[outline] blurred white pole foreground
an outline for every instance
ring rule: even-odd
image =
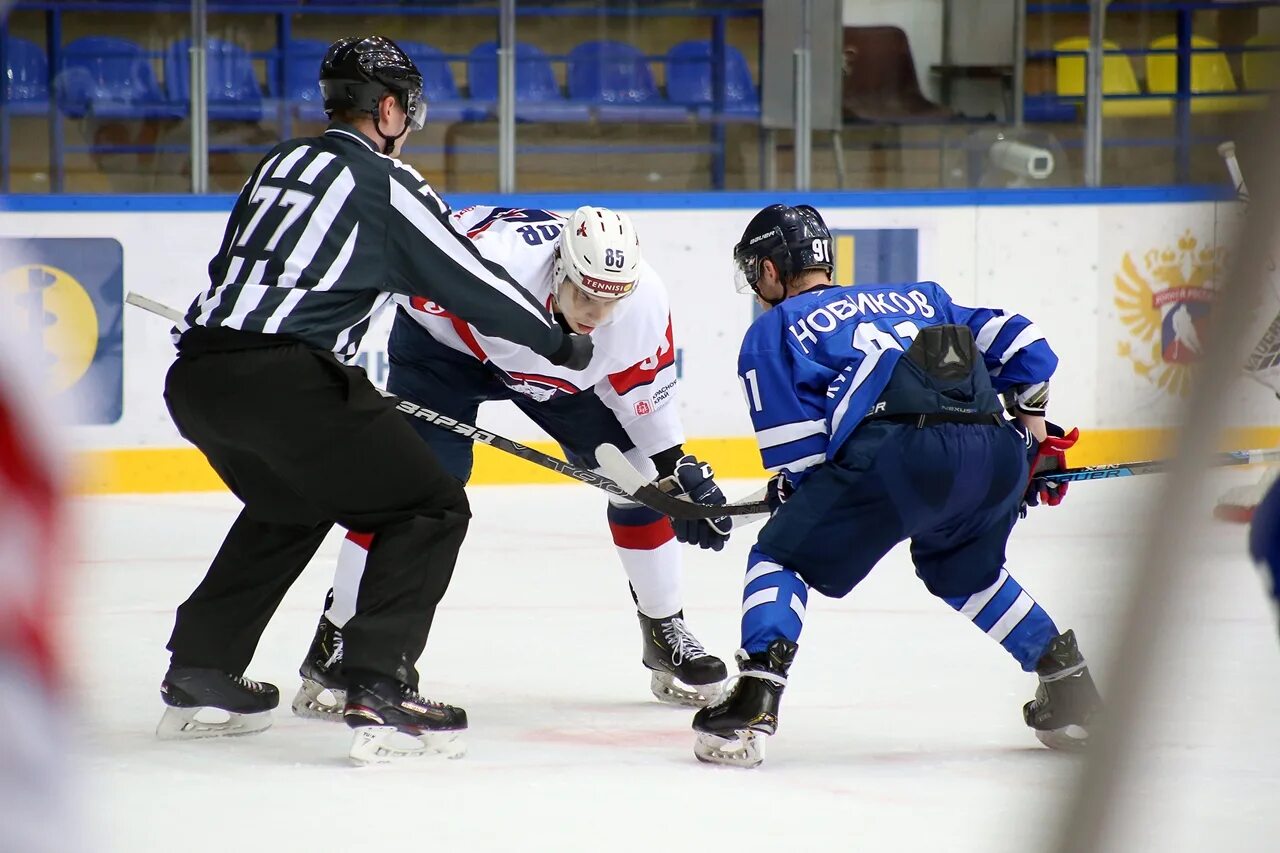
[[[1114,655],[1107,668],[1107,710],[1065,813],[1053,849],[1059,853],[1094,853],[1119,849],[1115,831],[1124,818],[1115,807],[1136,757],[1137,737],[1145,714],[1153,713],[1142,701],[1152,690],[1152,675],[1174,606],[1185,594],[1191,570],[1191,541],[1198,526],[1196,493],[1224,420],[1226,393],[1238,376],[1253,310],[1263,294],[1268,277],[1268,260],[1280,220],[1280,171],[1273,157],[1259,157],[1250,178],[1250,207],[1213,313],[1210,341],[1190,394],[1169,481],[1160,493],[1160,512],[1149,511],[1144,533],[1138,540],[1138,569],[1122,612]],[[1280,98],[1273,98],[1266,113],[1260,114],[1242,148],[1266,152],[1280,130]]]

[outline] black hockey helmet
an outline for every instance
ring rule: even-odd
[[[319,81],[326,114],[331,115],[335,110],[351,109],[372,114],[377,119],[379,102],[389,92],[395,95],[408,116],[408,128],[419,130],[425,123],[426,105],[422,98],[423,77],[412,59],[390,38],[375,36],[341,38],[330,46],[321,63]]]
[[[761,271],[761,262],[767,258],[775,265],[781,278],[785,281],[807,269],[824,269],[829,275],[833,270],[830,232],[816,209],[808,205],[789,206],[782,204],[774,204],[764,208],[753,217],[734,249],[735,285],[739,292],[756,291]]]

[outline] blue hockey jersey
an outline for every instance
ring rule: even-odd
[[[741,348],[738,367],[765,468],[785,472],[797,484],[808,471],[833,456],[877,403],[902,355],[922,327],[941,324],[961,324],[971,328],[996,392],[1047,382],[1057,367],[1057,359],[1038,328],[1025,317],[993,309],[961,307],[935,282],[847,287],[823,286],[790,298],[758,317],[748,330]]]

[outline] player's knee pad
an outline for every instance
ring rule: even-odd
[[[922,559],[917,562],[916,573],[931,594],[948,601],[958,598],[963,599],[987,589],[999,579],[1005,576],[1002,569],[997,563],[975,570],[965,567],[928,562]]]
[[[794,570],[807,586],[825,597],[834,598],[843,598],[868,575],[874,564],[856,555],[847,555],[843,559],[833,555],[830,561],[820,565],[812,564],[798,567]]]

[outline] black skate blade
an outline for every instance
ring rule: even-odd
[[[272,721],[271,711],[241,714],[210,707],[179,708],[170,706],[166,708],[156,730],[156,737],[162,740],[185,740],[255,734],[270,728]]]
[[[313,719],[330,722],[342,722],[346,699],[346,690],[328,688],[316,681],[304,678],[291,705],[294,715],[306,719]]]
[[[723,688],[723,682],[715,682],[703,685],[685,685],[678,683],[672,674],[651,669],[650,689],[655,698],[664,703],[676,706],[701,708],[714,703],[721,695]]]
[[[1078,725],[1069,725],[1060,729],[1044,730],[1035,730],[1036,738],[1047,747],[1054,750],[1072,752],[1083,752],[1088,749],[1089,735],[1086,729]]]
[[[765,742],[768,736],[750,729],[742,729],[735,732],[736,738],[727,738],[704,732],[696,732],[694,748],[695,757],[701,762],[723,766],[729,766],[747,769],[756,767],[763,763],[765,755]]]
[[[392,763],[407,759],[438,756],[450,759],[460,758],[467,752],[462,736],[463,730],[411,733],[402,731],[393,726],[370,725],[355,728],[349,756],[353,762],[362,765]]]

